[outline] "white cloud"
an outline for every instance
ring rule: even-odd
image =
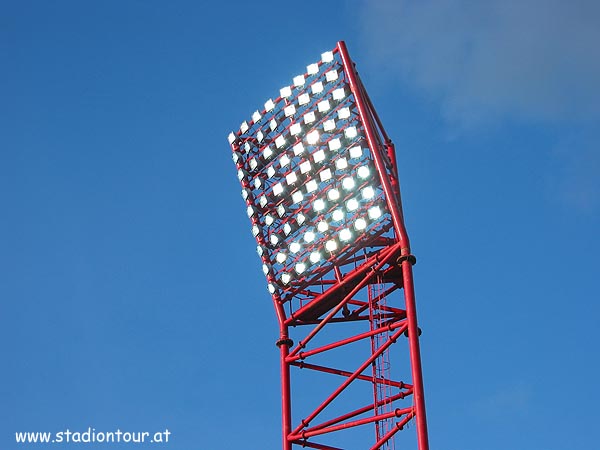
[[[479,2],[462,0],[414,1],[381,0],[365,2],[363,13],[363,35],[370,52],[381,69],[397,73],[402,80],[441,100],[444,116],[450,121],[468,127],[481,122],[506,117],[539,121],[595,121],[600,115],[600,2],[552,0],[493,1]]]

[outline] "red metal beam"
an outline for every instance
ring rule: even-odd
[[[318,371],[347,377],[351,377],[355,375],[353,372],[346,371],[339,369],[322,366],[308,363],[302,361],[298,362],[296,361],[289,364],[298,367],[302,369],[309,369]],[[383,384],[385,384],[396,387],[401,388],[409,386],[403,382],[399,382],[385,379],[381,378],[374,378],[370,376],[360,374],[355,376],[355,380],[356,379]]]
[[[338,47],[343,64],[348,77],[350,87],[355,98],[357,108],[363,120],[368,143],[374,159],[375,164],[379,173],[382,186],[384,192],[387,200],[387,205],[391,213],[393,224],[403,248],[410,249],[409,242],[399,206],[395,200],[396,196],[387,175],[388,175],[380,150],[378,143],[377,135],[370,120],[369,107],[363,96],[355,69],[354,65],[351,60],[344,42],[340,40]]]
[[[374,404],[370,404],[345,414],[309,428],[306,430],[314,430],[328,427],[335,424],[356,416],[363,414],[367,412],[372,411],[377,407],[379,407],[385,404],[393,402],[397,400],[405,398],[407,396],[412,394],[412,390],[407,387],[407,390],[398,394],[392,396],[383,400],[378,401]]]
[[[307,441],[298,439],[291,442],[295,444],[305,447],[312,448],[320,450],[345,450],[340,448]]]
[[[291,435],[290,438],[295,439],[304,439],[323,434],[350,428],[383,420],[394,417],[401,417],[404,415],[409,414],[414,410],[411,408],[407,408],[403,409],[397,409],[392,412],[372,416],[367,418],[359,419],[354,421],[319,429],[307,430],[302,431],[299,435]]]
[[[307,358],[307,357],[345,345],[353,343],[366,338],[402,327],[406,327],[404,323],[396,322],[398,323],[393,323],[385,327],[366,332],[322,346],[311,350],[300,352],[287,358],[288,362],[296,361]]]

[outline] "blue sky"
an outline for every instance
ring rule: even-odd
[[[47,447],[15,445],[16,431],[104,430],[172,431],[170,449],[276,449],[280,444],[277,326],[254,247],[226,137],[259,106],[339,40],[345,40],[381,118],[396,144],[407,225],[418,260],[415,275],[431,447],[442,450],[520,449],[563,450],[597,446],[599,290],[597,256],[600,251],[600,158],[598,133],[600,118],[600,7],[590,1],[467,2],[459,1],[385,2],[212,2],[3,2],[0,18],[0,349],[3,365],[0,377],[0,449]]]

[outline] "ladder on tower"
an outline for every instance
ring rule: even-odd
[[[393,395],[392,387],[387,381],[391,380],[391,373],[389,351],[388,347],[372,364],[373,389],[374,401],[374,414],[379,415],[392,412],[393,408],[391,397]],[[370,284],[368,289],[369,311],[369,321],[371,331],[381,328],[385,325],[386,318],[387,298],[386,287],[381,273],[377,273],[374,282]],[[378,441],[390,431],[395,426],[393,418],[389,418],[375,422],[376,439]],[[371,338],[371,352],[373,354],[384,345],[390,336],[389,330],[388,332],[374,334]],[[395,450],[395,439],[391,438],[381,448],[381,450]]]

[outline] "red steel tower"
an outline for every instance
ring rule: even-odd
[[[336,49],[322,54],[320,62],[307,66],[306,72],[293,78],[292,84],[283,88],[235,132],[228,136],[262,265],[279,324],[279,347],[281,371],[283,450],[302,447],[326,450],[341,449],[342,433],[352,438],[351,448],[395,449],[396,433],[415,422],[417,450],[429,450],[412,269],[414,262],[404,224],[394,146],[384,129],[343,42],[338,42]],[[391,349],[406,355],[398,375],[392,376]]]

